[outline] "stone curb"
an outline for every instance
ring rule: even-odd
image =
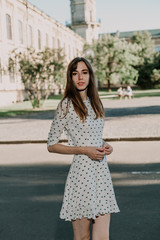
[[[160,137],[133,137],[129,138],[125,137],[120,138],[122,137],[117,138],[119,137],[115,138],[103,138],[103,140],[108,142],[125,141],[160,141]],[[10,141],[0,141],[0,144],[27,144],[31,143],[36,144],[47,143],[47,140],[14,140]],[[63,143],[68,142],[67,139],[62,139],[61,138],[60,143]]]

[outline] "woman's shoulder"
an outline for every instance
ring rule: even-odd
[[[68,109],[71,103],[71,100],[67,97],[63,99],[62,99],[59,104],[61,107],[61,108],[65,110],[67,107]]]
[[[68,114],[71,106],[71,100],[69,98],[65,98],[61,100],[58,105],[57,110],[60,114],[61,112],[62,117],[63,115],[66,116]]]

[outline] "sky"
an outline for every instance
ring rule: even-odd
[[[125,31],[147,30],[152,29],[160,29],[160,0],[96,0],[97,18],[101,20],[101,24],[100,33],[104,33],[120,31],[120,32]],[[65,25],[66,21],[71,22],[70,4],[70,0],[30,0],[28,1],[37,7],[59,22]]]

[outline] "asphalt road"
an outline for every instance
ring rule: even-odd
[[[0,240],[72,240],[72,228],[71,223],[59,219],[59,213],[61,206],[66,177],[72,160],[72,156],[68,156],[48,153],[45,144],[21,144],[17,145],[0,145]],[[110,240],[159,240],[160,230],[160,149],[160,145],[158,141],[156,142],[113,142],[114,152],[108,159],[118,203],[120,208],[121,212],[116,214],[112,214],[111,221],[110,236]]]

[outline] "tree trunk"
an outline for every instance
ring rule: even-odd
[[[110,78],[107,76],[106,75],[107,81],[107,88],[108,92],[111,92],[111,87]]]

